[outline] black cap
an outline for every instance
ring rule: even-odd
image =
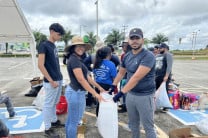
[[[141,29],[139,28],[135,28],[131,30],[129,34],[129,37],[138,36],[136,37],[143,38],[143,33]]]
[[[54,30],[56,32],[60,33],[62,35],[66,34],[65,33],[65,31],[63,27],[63,26],[58,23],[54,23],[50,25],[49,30]]]
[[[160,48],[167,48],[168,47],[167,44],[163,43],[161,43],[159,47]]]

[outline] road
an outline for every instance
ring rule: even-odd
[[[15,107],[24,106],[30,106],[35,98],[31,97],[25,97],[24,94],[28,92],[30,88],[29,80],[34,77],[33,71],[32,60],[31,58],[0,58],[0,91],[6,90],[8,94],[11,98]],[[208,92],[208,69],[207,71],[208,65],[208,61],[196,60],[175,60],[174,62],[172,74],[176,82],[180,84],[180,90],[197,93]],[[163,131],[167,134],[171,129],[182,127],[186,127],[176,120],[171,117],[167,114],[161,113],[155,113],[155,124]],[[94,116],[95,110],[93,109],[87,109],[87,115],[86,113],[87,121],[87,130],[85,136],[87,138],[101,138],[96,127],[94,125],[96,120]],[[127,131],[120,126],[119,129],[119,138],[130,138],[131,133]],[[44,137],[42,133],[33,133],[31,134],[24,134],[23,136],[26,138],[30,138],[34,137],[35,138],[40,137],[38,138]],[[124,114],[119,114],[119,121],[122,123],[128,123],[127,113],[122,113]],[[68,80],[68,76],[66,71],[66,67],[62,65],[61,68],[65,80]],[[62,136],[64,138],[64,129],[62,128],[57,130]],[[200,134],[194,126],[190,126],[195,134]],[[64,122],[66,118],[66,114],[58,117]],[[141,138],[145,137],[143,133]],[[0,105],[0,107],[4,107],[4,105]],[[41,76],[40,72],[37,73]]]

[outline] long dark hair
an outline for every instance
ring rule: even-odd
[[[75,49],[75,45],[71,46],[72,47],[67,46],[64,50],[63,59],[63,64],[67,65],[65,64],[67,64],[67,60],[70,56],[71,55],[74,53]]]
[[[101,64],[104,58],[105,60],[107,57],[107,56],[111,55],[112,52],[110,48],[106,46],[104,47],[103,47],[97,50],[96,55],[94,66],[93,68],[95,69],[100,67]]]

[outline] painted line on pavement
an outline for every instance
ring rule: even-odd
[[[18,64],[14,66],[7,68],[10,70],[22,65],[28,63],[28,61],[24,62],[20,64]]]
[[[155,125],[157,132],[158,137],[161,138],[168,138],[168,135],[161,129],[156,125]],[[96,115],[92,113],[88,112],[85,112],[85,114],[93,117],[96,117]],[[118,122],[118,124],[122,127],[127,126],[127,124],[123,122]],[[145,134],[145,131],[143,129],[139,131],[142,133]]]

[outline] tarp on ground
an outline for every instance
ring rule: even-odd
[[[17,1],[15,0],[0,0],[0,43],[7,43],[5,42],[11,43],[22,42],[26,42],[30,43],[30,46],[34,69],[34,74],[35,76],[37,75],[36,54],[35,56],[36,49],[35,47],[36,45],[34,37],[28,23],[27,22],[21,10],[18,5]]]

